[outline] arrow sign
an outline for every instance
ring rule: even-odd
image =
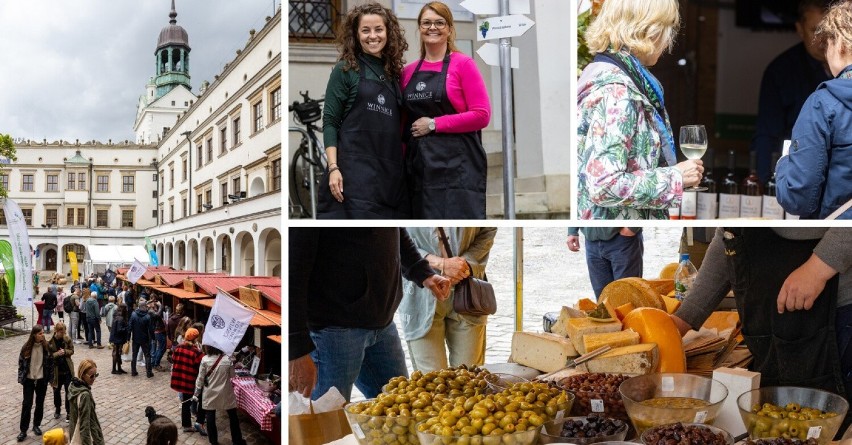
[[[476,15],[493,15],[500,14],[498,0],[464,0],[459,5]],[[509,5],[509,14],[529,14],[531,13],[529,0],[510,0]]]
[[[480,41],[491,39],[509,38],[523,35],[529,29],[536,23],[524,15],[510,15],[508,16],[500,16],[483,19],[478,20],[478,31],[477,40]]]
[[[476,51],[485,63],[491,66],[499,66],[499,45],[492,43],[485,43]],[[519,68],[519,49],[515,47],[510,47],[511,57],[511,68],[515,69]]]

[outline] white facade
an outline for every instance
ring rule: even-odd
[[[145,95],[141,96],[138,103],[136,120],[134,124],[135,141],[142,144],[158,143],[177,121],[181,113],[188,109],[197,98],[191,91],[182,85],[176,87],[166,94],[158,99],[154,99],[156,90],[156,85],[149,84]]]

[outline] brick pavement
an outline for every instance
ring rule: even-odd
[[[209,443],[207,438],[195,433],[180,432],[180,408],[176,393],[169,386],[169,373],[156,371],[153,378],[146,378],[143,367],[139,376],[111,375],[111,350],[107,348],[101,349],[90,349],[84,344],[75,346],[74,362],[76,367],[84,358],[93,359],[98,365],[99,376],[92,389],[106,444],[145,444],[148,422],[144,415],[145,405],[151,405],[161,414],[170,418],[178,425],[179,433],[178,444],[201,445]],[[0,445],[17,444],[16,437],[19,432],[20,411],[23,397],[22,388],[16,381],[17,361],[21,347],[26,340],[26,334],[0,340],[0,394]],[[58,427],[68,428],[64,408],[60,420],[53,419],[54,412],[52,391],[49,386],[45,402],[45,416],[40,428],[45,431]],[[258,445],[270,443],[261,433],[257,424],[250,418],[241,413],[241,430],[248,444]],[[230,430],[226,413],[219,412],[216,423],[219,433],[219,442],[223,445],[231,445]],[[24,444],[42,444],[41,437],[33,435],[31,426]],[[123,368],[129,372],[129,363],[124,363]],[[103,333],[108,332],[103,325]]]

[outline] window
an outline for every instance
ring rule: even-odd
[[[164,171],[160,171],[159,175],[160,183],[159,191],[161,196],[164,193],[165,189],[165,176]]]
[[[86,173],[80,173],[76,176],[78,176],[78,189],[82,191],[88,190],[86,182]]]
[[[261,131],[263,128],[263,105],[262,100],[252,105],[253,117],[253,132],[255,133]]]
[[[241,142],[240,121],[240,117],[237,117],[233,119],[233,146],[239,145]]]
[[[32,214],[33,210],[31,209],[21,209],[27,226],[32,226]]]
[[[203,203],[202,198],[202,194],[198,194],[197,197],[197,213],[201,213],[202,211],[202,205]]]
[[[206,140],[207,161],[208,163],[213,161],[213,142],[212,137]]]
[[[223,154],[227,152],[227,127],[223,126],[220,129],[220,154]]]
[[[34,191],[34,175],[32,174],[25,174],[23,175],[22,184],[22,191]]]
[[[84,260],[85,251],[85,247],[81,245],[77,244],[71,244],[63,247],[63,255],[67,263],[69,261],[68,252],[74,252],[77,258],[78,262]]]
[[[126,175],[122,177],[122,192],[127,193],[133,193],[135,190],[135,176],[131,175]]]
[[[0,175],[0,185],[3,189],[8,191],[9,189],[9,175],[7,174],[4,174]]]
[[[174,204],[172,203],[169,204],[170,216],[170,222],[173,222],[174,220]]]
[[[104,209],[97,209],[96,212],[96,227],[108,227],[108,210]]]
[[[203,147],[199,144],[197,147],[197,170],[199,167],[200,169],[203,164]]]
[[[220,184],[220,185],[222,204],[225,205],[228,203],[228,186],[227,182],[224,182]]]
[[[232,181],[233,186],[232,187],[234,196],[235,195],[239,195],[240,193],[240,179],[238,176],[237,178],[233,178]]]
[[[188,216],[187,213],[188,210],[187,205],[187,198],[183,197],[185,198],[182,198],[182,216],[184,217]]]
[[[66,211],[66,226],[74,226],[75,219],[74,217],[75,213],[75,209],[73,208],[67,208]]]
[[[67,173],[67,189],[70,190],[75,190],[76,188],[76,174],[71,172]]]
[[[3,226],[7,225],[7,221],[6,219],[5,212],[0,212],[0,225],[4,225]]]
[[[47,191],[50,192],[55,192],[59,191],[58,183],[59,181],[57,173],[52,175],[47,175]]]
[[[174,187],[174,166],[172,165],[170,165],[169,175],[170,179],[170,189],[173,189]]]
[[[165,209],[161,208],[159,210],[159,219],[161,225],[164,221],[164,210]]]
[[[340,14],[340,0],[326,0],[322,1],[310,0],[290,0],[289,13],[289,41],[294,42],[328,42],[334,39],[333,29],[337,29],[340,18],[344,15]]]
[[[272,161],[272,190],[281,190],[281,158]]]
[[[188,168],[187,164],[187,160],[188,159],[184,158],[182,160],[182,181],[186,181],[187,179],[188,174],[187,173]]]
[[[77,208],[77,225],[80,226],[85,226],[86,224],[86,209],[81,208]]]
[[[122,212],[121,228],[134,228],[134,210],[130,209],[131,210],[123,209]]]
[[[107,175],[98,175],[97,178],[97,191],[100,192],[109,192],[109,176]]]
[[[212,204],[212,189],[209,189],[205,191],[205,202],[208,204]]]
[[[278,121],[281,117],[281,88],[279,87],[272,92],[271,97],[271,113],[270,118],[272,122]]]
[[[46,209],[45,224],[52,227],[57,227],[58,215],[58,209]]]

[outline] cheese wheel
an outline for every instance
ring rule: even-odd
[[[674,275],[680,263],[669,263],[661,270],[659,274],[659,278],[664,279],[674,279]]]
[[[587,298],[583,298],[578,301],[577,308],[583,311],[592,311],[596,308],[598,304],[595,302]]]
[[[627,303],[633,304],[635,308],[644,307],[651,307],[659,309],[664,309],[665,305],[660,295],[649,285],[639,278],[624,278],[612,282],[605,287],[601,293],[600,300],[605,306],[608,312],[613,316],[617,315],[616,308]]]
[[[665,295],[670,292],[674,291],[674,279],[649,279],[645,280],[657,293],[661,295]]]
[[[659,372],[668,373],[681,373],[686,372],[686,358],[683,348],[681,335],[670,316],[663,310],[652,308],[637,308],[629,313],[623,320],[624,329],[632,329],[639,334],[641,343],[656,343],[659,350]]]

